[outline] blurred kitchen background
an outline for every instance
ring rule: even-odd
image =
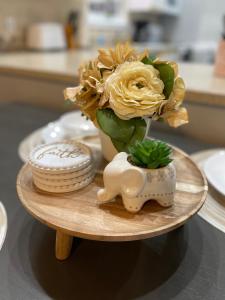
[[[225,265],[225,242],[222,232],[218,232],[195,217],[186,227],[167,236],[145,243],[143,248],[139,242],[134,242],[134,248],[123,248],[121,243],[108,247],[102,242],[100,248],[92,241],[80,245],[79,240],[73,248],[77,250],[73,258],[64,263],[56,262],[53,256],[54,233],[31,219],[22,207],[16,194],[16,178],[22,163],[28,160],[30,152],[38,145],[73,137],[94,149],[99,148],[98,130],[91,121],[83,117],[75,105],[64,101],[63,90],[67,87],[73,87],[79,84],[78,68],[81,63],[96,56],[98,48],[105,48],[113,46],[119,41],[129,41],[139,50],[149,48],[151,53],[163,59],[179,61],[179,75],[184,79],[186,90],[184,105],[188,111],[190,123],[175,129],[162,122],[152,122],[149,136],[162,140],[182,149],[189,154],[194,154],[201,168],[211,154],[219,154],[213,162],[212,175],[215,179],[215,191],[210,184],[210,197],[201,216],[224,232],[225,224],[225,181],[224,152],[217,152],[218,148],[225,150],[225,0],[0,0],[0,201],[5,205],[8,216],[8,228],[7,237],[0,254],[0,299],[118,299],[225,299],[224,269]],[[202,188],[202,180],[198,179],[199,172],[195,171],[193,177],[197,181],[195,186],[191,176],[188,185],[179,182],[180,190],[194,189],[189,201],[193,206]],[[60,210],[53,207],[56,200],[46,205],[42,197],[39,199],[40,211],[50,209],[60,215]],[[116,216],[125,230],[120,211]],[[157,222],[159,214],[156,209],[152,217]],[[104,222],[104,214],[100,214],[100,227]],[[105,267],[99,269],[99,265],[103,260]],[[173,257],[168,261],[168,257],[175,249]],[[158,268],[156,274],[152,273],[153,267]],[[93,281],[87,286],[86,282],[89,278]],[[187,172],[182,165],[179,171]],[[61,218],[66,216],[63,210]],[[207,149],[215,149],[211,151],[202,151]],[[191,161],[189,169],[193,169]],[[109,209],[114,215],[116,211]],[[25,195],[30,192],[25,189]],[[0,231],[0,246],[2,236]],[[115,254],[115,260],[110,258]],[[60,200],[67,200],[67,196]],[[30,205],[34,205],[36,198]],[[134,251],[132,255],[126,255]]]
[[[223,17],[225,13],[225,0],[219,0],[215,1],[207,0],[128,0],[124,1],[116,0],[38,0],[11,0],[5,1],[1,0],[0,19],[0,52],[17,51],[63,51],[69,48],[93,49],[112,45],[119,41],[129,40],[135,43],[138,48],[143,48],[151,46],[152,52],[176,59],[200,62],[213,62],[220,37],[223,31]]]
[[[79,81],[78,74],[79,64],[95,56],[98,48],[114,46],[118,41],[129,41],[139,50],[147,48],[151,49],[151,54],[159,56],[163,59],[179,61],[179,71],[186,83],[186,104],[190,117],[190,123],[176,131],[207,142],[225,145],[225,137],[224,133],[225,121],[225,0],[214,1],[208,0],[111,0],[19,0],[0,0],[0,103],[9,102],[42,107],[61,112],[75,108],[66,106],[63,100],[63,91],[66,87],[77,85]],[[163,130],[170,130],[166,126]]]

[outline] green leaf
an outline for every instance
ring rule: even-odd
[[[64,106],[69,106],[75,103],[69,99],[66,99],[64,102]]]
[[[98,109],[96,113],[97,120],[100,127],[103,131],[106,134],[112,138],[118,140],[116,141],[124,142],[128,142],[134,130],[134,127],[132,126],[126,121],[119,119],[111,109],[107,108],[108,109]]]
[[[123,151],[127,152],[124,150],[126,147],[126,143],[115,140],[117,139],[112,139],[111,137],[111,140],[114,146],[117,150],[119,152],[125,152]]]
[[[174,78],[175,76],[173,68],[168,64],[164,63],[159,64],[155,63],[154,62],[156,58],[155,56],[151,55],[148,58],[147,56],[142,59],[142,62],[145,64],[151,65],[159,71],[160,75],[160,79],[163,81],[164,85],[164,90],[163,92],[166,98],[167,99],[168,99],[173,89],[174,82]]]
[[[113,144],[118,151],[121,152],[123,151],[128,152],[128,147],[132,146],[137,141],[142,141],[145,135],[146,127],[146,122],[141,118],[135,118],[128,120],[122,120],[116,116],[112,109],[107,108],[105,109],[98,109],[96,113],[97,120],[100,127],[104,133],[110,137]]]
[[[157,57],[155,55],[151,54],[151,55],[148,56],[150,57],[145,56],[142,60],[143,63],[146,64],[153,65],[155,60]]]
[[[156,161],[154,161],[150,163],[147,165],[148,170],[149,169],[155,169],[159,168],[159,163]]]
[[[163,63],[161,64],[154,64],[154,67],[158,70],[160,74],[160,78],[163,82],[164,84],[164,88],[163,92],[166,98],[167,99],[168,99],[173,89],[174,84],[174,80],[175,74],[173,68],[168,64]]]
[[[153,59],[149,56],[148,58],[147,56],[143,58],[141,62],[145,64],[151,65],[155,64],[153,62]]]
[[[134,156],[132,160],[133,162],[136,166],[141,166],[141,167],[145,165],[137,158],[135,157]]]
[[[129,122],[130,126],[132,126],[134,129],[131,137],[130,138],[129,142],[127,144],[126,148],[126,152],[128,151],[128,147],[135,144],[138,141],[142,141],[144,139],[146,131],[146,123],[144,119],[140,118],[135,118],[131,119],[124,122]]]

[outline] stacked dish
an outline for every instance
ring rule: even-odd
[[[31,152],[29,161],[32,171],[34,185],[41,190],[53,193],[62,193],[74,191],[83,188],[92,182],[94,175],[93,160],[90,148],[83,144],[73,141],[65,141],[39,146],[37,147]]]
[[[71,111],[73,112],[68,112],[62,115],[59,119],[55,121],[50,123],[43,128],[41,130],[41,137],[44,143],[58,142],[63,140],[72,138],[76,137],[91,136],[98,134],[98,130],[97,129],[94,125],[92,121],[88,120],[84,117],[82,116],[80,111]]]

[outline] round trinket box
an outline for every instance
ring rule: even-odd
[[[89,147],[80,143],[72,141],[64,141],[40,146],[36,148],[31,152],[29,162],[32,170],[33,180],[34,184],[41,190],[53,193],[61,193],[74,191],[82,188],[88,185],[92,181],[94,177],[92,153]]]

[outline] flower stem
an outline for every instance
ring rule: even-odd
[[[147,123],[145,135],[144,139],[150,139],[149,133],[151,124],[151,120],[152,122],[151,118],[145,118],[146,123]]]

